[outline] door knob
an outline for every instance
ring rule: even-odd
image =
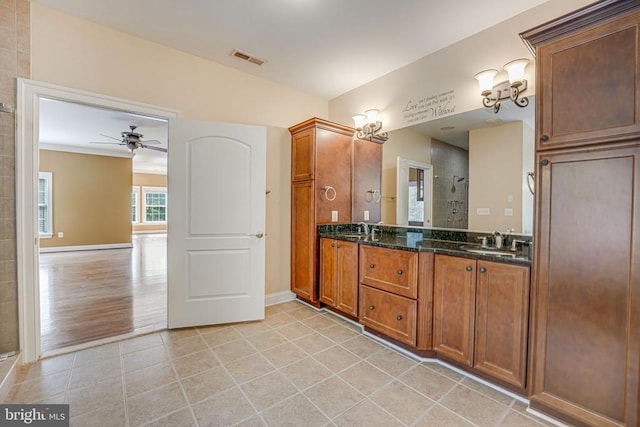
[[[250,234],[249,236],[251,237],[255,237],[260,238],[264,237],[264,233],[262,232],[258,232],[254,234]]]

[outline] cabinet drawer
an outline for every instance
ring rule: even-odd
[[[361,322],[366,326],[401,342],[414,346],[416,345],[416,325],[417,301],[365,286],[360,285],[360,308]]]
[[[360,283],[366,285],[410,298],[417,298],[418,253],[400,250],[360,245]]]

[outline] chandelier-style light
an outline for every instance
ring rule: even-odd
[[[354,121],[356,130],[355,135],[357,139],[366,140],[379,143],[381,144],[388,140],[388,132],[380,132],[382,128],[382,122],[378,118],[379,109],[369,109],[363,114],[357,114],[352,117]]]
[[[529,62],[529,59],[518,59],[505,64],[503,68],[508,72],[508,80],[494,85],[494,78],[498,74],[498,70],[494,69],[490,69],[479,72],[474,76],[479,84],[481,95],[483,97],[482,102],[484,107],[493,109],[494,114],[499,112],[501,105],[501,100],[506,99],[510,99],[517,106],[523,108],[529,105],[529,101],[527,97],[520,97],[521,93],[527,89],[527,82],[525,78],[525,69]]]

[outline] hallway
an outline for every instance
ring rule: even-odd
[[[66,347],[130,333],[143,333],[166,328],[167,274],[166,234],[142,234],[133,236],[133,248],[68,252],[40,253],[41,352],[45,353]]]

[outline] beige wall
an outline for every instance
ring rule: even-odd
[[[142,187],[148,186],[153,187],[167,187],[167,175],[157,174],[133,173],[133,181],[132,185],[140,187],[140,200],[142,200]],[[139,223],[132,225],[133,233],[140,232],[166,232],[167,228],[166,224],[145,224]]]
[[[527,68],[526,72],[529,85],[525,95],[533,95],[535,91],[535,65],[531,54],[519,36],[521,32],[591,3],[594,0],[549,0],[541,5],[458,42],[331,100],[329,104],[329,120],[341,123],[352,123],[351,116],[371,108],[381,109],[380,117],[386,130],[393,130],[450,115],[473,110],[482,106],[477,82],[473,76],[480,71],[490,68],[500,69],[505,63],[518,58],[528,58],[533,61]],[[426,100],[434,96],[443,102],[436,105],[453,111],[443,115],[433,114],[439,110],[429,107]],[[495,82],[506,80],[506,73],[502,69]],[[455,98],[445,100],[441,95],[452,91]]]
[[[522,218],[523,192],[522,179],[523,163],[523,150],[525,131],[525,127],[522,122],[513,122],[498,126],[474,130],[469,132],[469,229],[473,230],[492,231],[497,230],[502,232],[513,227],[518,234],[523,232]],[[490,209],[490,215],[477,215],[477,208],[486,208]],[[512,216],[505,215],[505,209],[512,209]]]
[[[32,3],[32,17],[31,26],[33,57],[32,79],[179,110],[181,118],[261,125],[267,126],[267,188],[272,191],[267,198],[267,237],[266,294],[288,291],[290,286],[289,260],[290,256],[289,226],[290,210],[290,136],[286,128],[310,117],[328,117],[328,101],[176,50],[121,33]],[[122,66],[124,57],[128,63],[133,62],[134,66]]]
[[[389,140],[383,145],[382,174],[382,221],[387,224],[396,224],[396,193],[397,171],[397,157],[404,158],[427,164],[431,164],[431,139],[421,134],[409,129],[400,129],[389,133]]]
[[[52,172],[53,186],[52,190],[53,218],[53,237],[40,239],[40,247],[46,248],[72,246],[101,245],[131,243],[131,215],[130,202],[132,182],[131,170],[133,161],[129,158],[112,157],[44,150],[40,150],[40,172]],[[63,232],[63,238],[58,237],[58,232]]]

